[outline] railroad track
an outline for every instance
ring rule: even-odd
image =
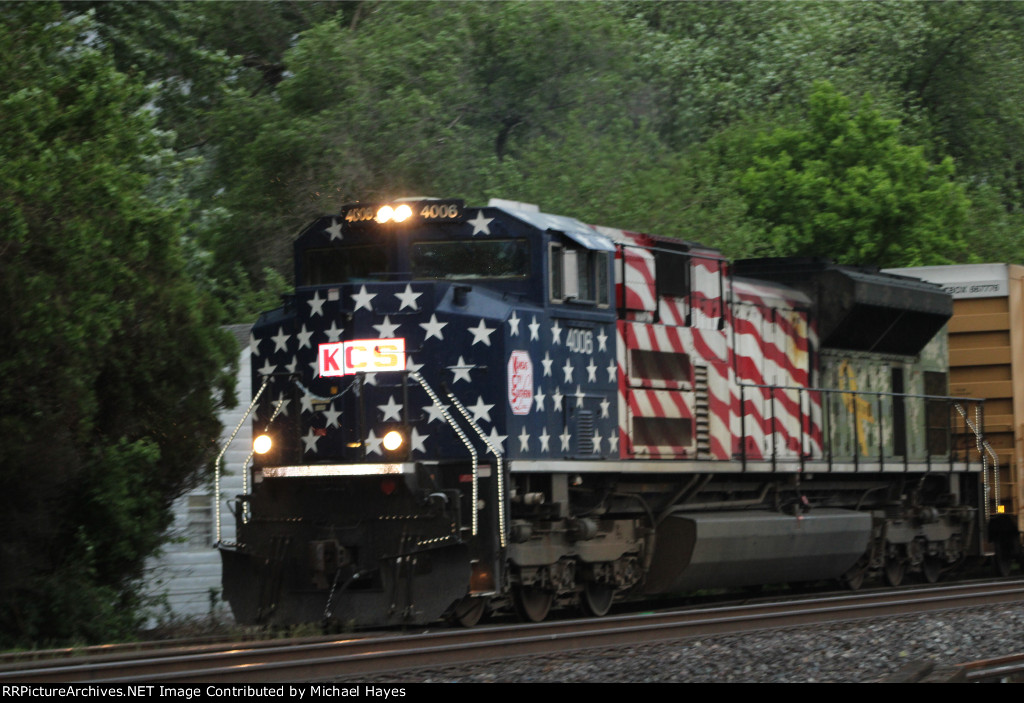
[[[421,667],[438,667],[573,650],[630,645],[750,631],[1024,601],[1024,580],[1004,580],[802,598],[780,603],[756,603],[615,616],[598,619],[556,621],[530,625],[502,626],[408,634],[308,640],[247,642],[139,652],[91,655],[69,659],[10,663],[0,666],[0,682],[33,684],[67,682],[88,683],[256,683],[291,681],[342,680],[373,676]]]
[[[963,679],[969,682],[993,682],[1008,681],[1019,682],[1024,674],[1024,654],[1016,654],[997,658],[966,663],[959,667],[963,673]]]
[[[940,666],[932,662],[919,661],[910,663],[894,674],[885,678],[883,683],[976,683],[1021,682],[1024,678],[1024,654],[1014,654],[1001,657],[974,661],[952,666]]]

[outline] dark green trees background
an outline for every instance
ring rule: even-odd
[[[132,634],[139,619],[139,584],[145,558],[157,548],[170,521],[169,502],[196,481],[218,435],[215,397],[227,398],[233,378],[224,370],[235,356],[233,340],[219,331],[220,306],[189,273],[188,239],[194,206],[181,192],[181,173],[170,135],[157,129],[151,94],[140,79],[120,71],[98,41],[90,17],[66,18],[57,5],[0,5],[0,86],[0,294],[5,302],[0,318],[0,607],[0,645],[102,640]]]
[[[363,2],[0,2],[0,284],[6,303],[0,316],[0,644],[98,640],[129,634],[138,622],[144,560],[159,546],[172,498],[201,478],[217,437],[216,407],[229,398],[231,346],[217,325],[250,320],[289,284],[291,239],[311,218],[349,201],[413,195],[524,200],[585,221],[695,240],[720,248],[730,257],[800,254],[882,266],[989,261],[1024,263],[1024,4],[1013,2]]]

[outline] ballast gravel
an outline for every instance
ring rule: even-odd
[[[550,655],[512,658],[480,664],[416,670],[385,676],[395,683],[489,682],[684,683],[705,682],[792,683],[803,682],[877,682],[919,665],[932,663],[940,667],[950,667],[976,660],[1024,652],[1024,604],[1007,606],[983,606],[918,615],[776,629],[749,634],[720,636],[616,648],[587,650]]]

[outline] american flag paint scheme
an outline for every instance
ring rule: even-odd
[[[239,543],[222,543],[225,595],[242,622],[325,620],[370,626],[449,618],[469,625],[490,611],[513,607],[526,619],[540,620],[552,606],[576,604],[600,616],[617,600],[692,588],[872,575],[943,569],[986,545],[967,539],[963,514],[986,514],[984,466],[956,448],[964,399],[923,396],[924,375],[945,373],[922,348],[943,344],[949,298],[929,284],[813,260],[755,260],[730,264],[715,250],[694,243],[587,224],[508,200],[473,209],[456,200],[413,199],[390,204],[386,221],[376,205],[353,205],[312,222],[295,241],[295,290],[279,309],[263,314],[251,335],[254,434],[265,438],[248,471],[246,493],[234,501]],[[953,493],[959,499],[933,506],[945,538],[908,526],[879,536],[872,510],[885,503],[896,517]],[[919,473],[929,489],[892,511],[906,477]],[[834,275],[853,283],[853,293],[832,299]],[[914,329],[897,347],[889,341],[895,324]],[[949,421],[941,438],[932,425],[939,416]],[[928,559],[913,550],[924,538]]]

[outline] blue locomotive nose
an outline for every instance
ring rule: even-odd
[[[407,459],[466,459],[465,443],[443,417],[451,402],[435,403],[425,385],[442,397],[451,391],[500,453],[507,437],[502,379],[506,366],[505,320],[514,314],[513,308],[492,293],[461,284],[431,281],[393,283],[355,283],[298,292],[292,302],[292,318],[266,319],[256,328],[254,365],[257,386],[271,375],[271,389],[261,407],[258,420],[281,436],[279,452],[259,459],[262,464],[373,461]],[[384,441],[390,432],[393,446]]]

